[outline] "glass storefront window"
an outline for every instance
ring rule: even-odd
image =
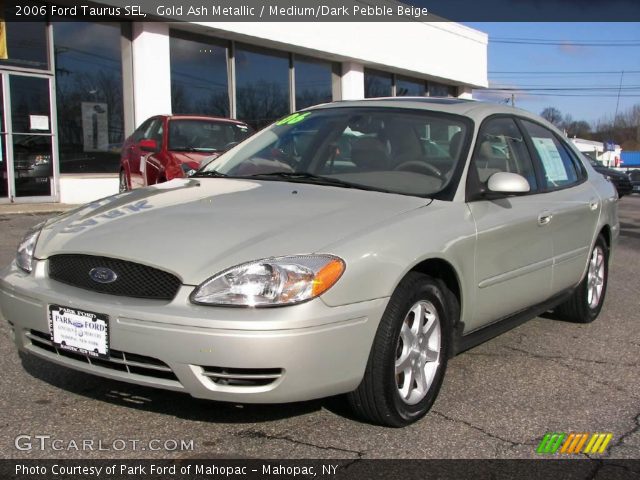
[[[365,98],[388,97],[392,95],[392,75],[388,73],[365,69],[364,73],[365,91]]]
[[[442,84],[435,82],[428,82],[428,92],[430,97],[457,97],[457,87],[449,85]]]
[[[40,69],[49,69],[47,45],[47,34],[45,22],[4,22],[4,27],[6,30],[6,58],[0,58],[0,66],[13,66],[25,68]]]
[[[295,79],[295,90],[296,104],[295,109],[297,110],[318,104],[332,101],[332,64],[327,62],[301,57],[295,57],[294,63]]]
[[[226,117],[230,116],[227,64],[227,48],[221,43],[217,43],[209,39],[195,40],[175,32],[171,32],[170,45],[171,85],[171,93],[172,113],[177,114],[199,114]]]
[[[51,185],[53,177],[53,166],[49,87],[50,83],[48,78],[17,75],[11,74],[9,78],[11,97],[11,118],[13,133],[11,139],[13,146],[13,160],[15,193],[16,197],[29,196],[47,196],[51,194]]]
[[[8,196],[9,191],[8,188],[8,163],[6,153],[6,141],[7,135],[5,134],[4,117],[4,101],[2,89],[3,77],[0,77],[0,200]]]
[[[290,112],[289,91],[289,61],[288,54],[255,49],[248,46],[238,46],[235,52],[236,90],[237,118],[246,122],[254,128],[259,129]]]
[[[121,25],[116,23],[57,22],[53,24],[56,73],[56,88],[60,168],[60,173],[114,173],[118,171],[121,147],[124,139],[123,91],[121,45]]]
[[[396,96],[426,96],[426,85],[425,81],[411,79],[407,79],[399,77],[396,82]]]

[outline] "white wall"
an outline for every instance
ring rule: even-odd
[[[353,62],[344,62],[342,65],[341,88],[342,100],[354,100],[363,99],[365,94],[364,85],[364,66],[361,64]]]
[[[94,175],[60,175],[59,180],[60,202],[66,204],[82,204],[118,193],[118,174],[111,175],[107,174],[100,175],[96,174]]]
[[[170,51],[169,24],[157,22],[139,22],[133,24],[133,32],[132,53],[133,59],[134,121],[136,127],[149,117],[153,115],[171,113]]]

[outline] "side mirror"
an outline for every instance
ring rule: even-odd
[[[508,195],[509,194],[520,194],[530,192],[530,186],[527,180],[519,174],[507,172],[497,172],[490,176],[487,184],[488,192]]]
[[[152,139],[142,139],[139,143],[138,145],[141,151],[154,152],[158,151],[158,145],[156,140]]]

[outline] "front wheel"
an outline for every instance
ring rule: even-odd
[[[449,355],[451,326],[457,311],[457,301],[443,282],[423,274],[412,272],[403,279],[390,299],[377,331],[363,379],[358,389],[347,395],[352,408],[360,417],[370,422],[391,427],[401,427],[416,421],[425,415],[435,400],[442,383]]]
[[[578,286],[569,299],[557,308],[556,312],[562,319],[578,323],[591,323],[596,319],[602,308],[605,297],[608,279],[608,265],[609,251],[606,243],[602,235],[599,235],[592,250],[590,257],[586,276]]]

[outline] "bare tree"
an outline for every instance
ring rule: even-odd
[[[547,107],[539,114],[548,121],[553,124],[559,127],[562,123],[564,119],[562,114],[557,108],[553,107]]]

